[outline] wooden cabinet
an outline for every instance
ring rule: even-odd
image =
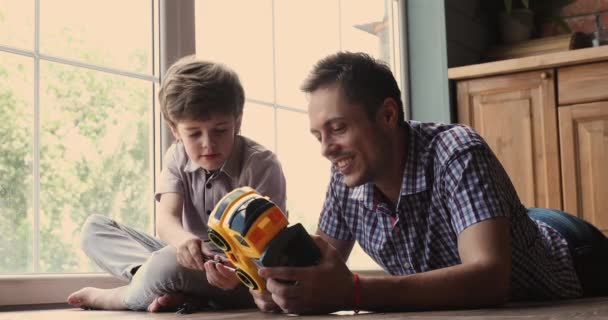
[[[542,70],[506,76],[499,76],[458,82],[458,112],[459,122],[470,125],[482,135],[499,159],[509,175],[523,203],[530,207],[540,207],[561,208],[561,197],[558,152],[557,117],[555,110],[554,78],[552,70]]]
[[[604,232],[608,234],[608,102],[596,102],[598,103],[580,104],[559,108],[559,125],[561,152],[564,201],[564,210],[577,215],[591,222]]]
[[[524,205],[561,209],[586,219],[608,234],[608,47],[601,47],[450,69],[448,73],[451,79],[456,81],[458,122],[472,126],[485,138],[509,174]]]
[[[558,69],[559,75],[559,101],[560,105],[565,105],[595,101],[608,100],[608,61],[601,63],[592,63],[567,67],[562,67]]]

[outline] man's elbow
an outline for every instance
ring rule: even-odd
[[[506,304],[509,301],[510,297],[510,292],[509,287],[498,287],[493,289],[490,295],[488,295],[489,299],[487,302],[487,305],[492,306],[498,306]]]
[[[508,302],[510,298],[510,278],[511,274],[510,269],[510,264],[508,267],[503,265],[497,265],[493,266],[487,266],[483,272],[486,273],[487,281],[483,281],[484,288],[479,292],[483,292],[482,297],[485,305],[492,306],[502,305]]]

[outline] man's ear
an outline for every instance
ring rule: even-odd
[[[241,126],[242,120],[242,114],[236,118],[235,127],[235,135],[241,134],[240,133]]]
[[[399,106],[393,98],[388,97],[384,99],[379,111],[379,115],[381,123],[389,127],[394,128],[399,126],[399,109],[398,111]]]

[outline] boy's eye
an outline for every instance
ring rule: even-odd
[[[214,131],[218,134],[222,134],[228,131],[226,130],[228,129],[215,129]]]
[[[200,134],[200,132],[196,132],[191,134],[188,136],[195,138],[193,137],[198,137]]]
[[[345,131],[346,127],[345,125],[335,125],[337,126],[333,126],[332,129],[333,132],[340,133]]]

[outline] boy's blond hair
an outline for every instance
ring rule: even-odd
[[[177,61],[168,69],[162,82],[159,94],[159,100],[162,113],[166,121],[174,128],[180,120],[196,120],[203,121],[208,119],[215,114],[229,114],[239,118],[242,114],[245,96],[244,91],[238,76],[234,71],[223,64],[200,60],[193,56],[187,56]]]

